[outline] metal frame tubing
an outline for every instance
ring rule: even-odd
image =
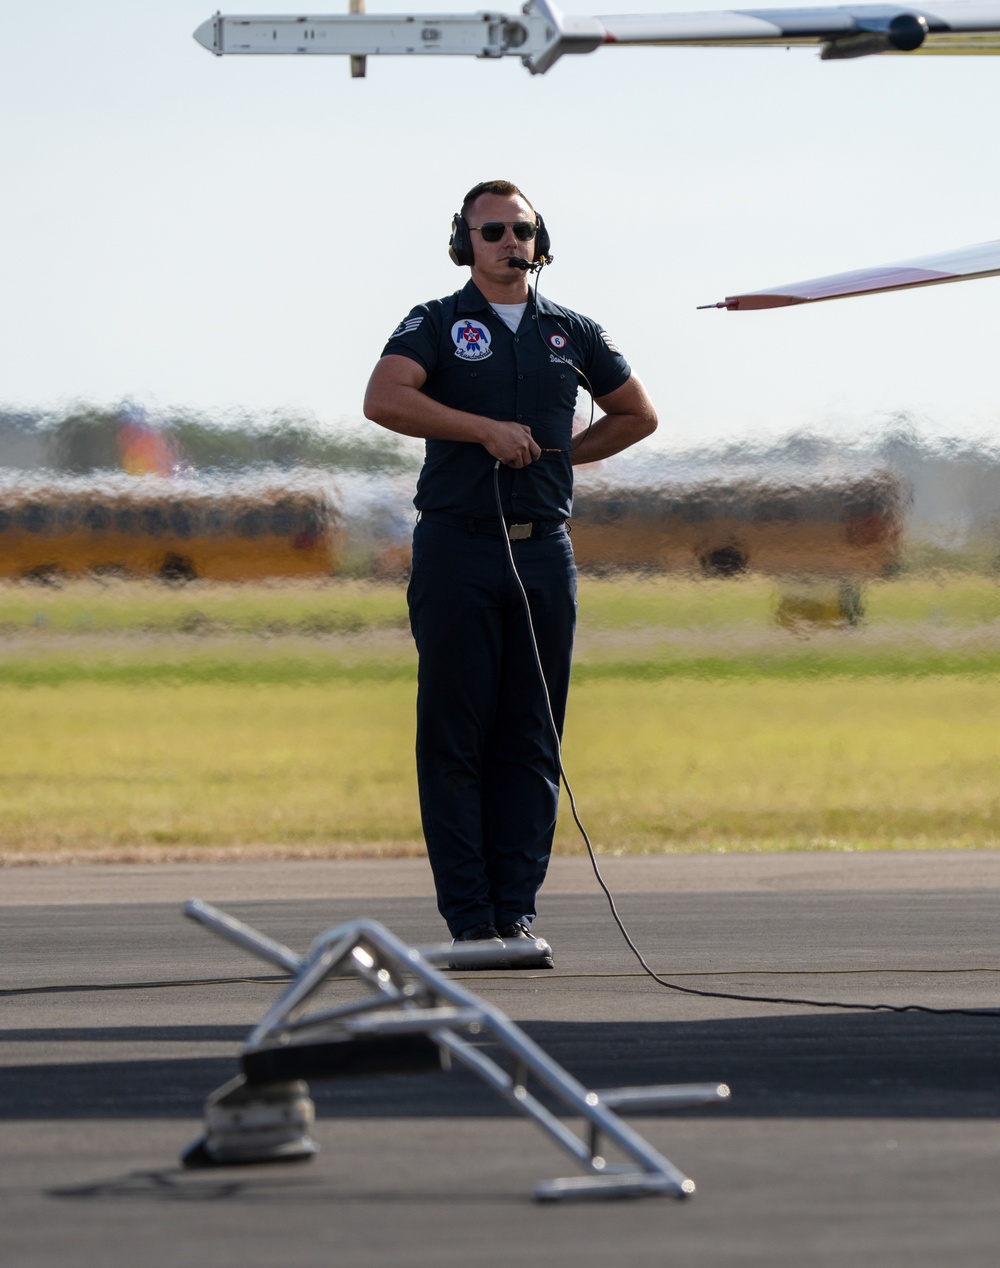
[[[687,1197],[694,1192],[695,1184],[616,1114],[616,1108],[637,1110],[674,1109],[725,1103],[731,1095],[726,1084],[712,1083],[590,1090],[575,1079],[498,1009],[447,976],[438,965],[461,966],[465,948],[447,946],[412,948],[376,921],[359,919],[323,931],[303,956],[199,899],[184,905],[184,913],[227,940],[294,975],[292,980],[249,1034],[241,1050],[244,1056],[276,1049],[292,1055],[297,1043],[336,1043],[418,1035],[426,1036],[438,1047],[446,1067],[456,1059],[533,1122],[587,1171],[588,1175],[539,1183],[534,1192],[538,1199],[659,1194]],[[351,976],[367,984],[373,993],[363,1000],[308,1013],[298,1011],[328,979]],[[583,1140],[528,1089],[531,1076],[567,1111],[582,1118],[588,1130]],[[495,948],[497,966],[531,962],[538,955],[534,941]],[[507,1053],[510,1069],[505,1069],[478,1045],[484,1035]],[[623,1164],[608,1162],[600,1150],[604,1136],[629,1160]],[[472,948],[477,965],[484,961],[484,949]]]

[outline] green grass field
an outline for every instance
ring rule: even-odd
[[[61,588],[26,585],[0,586],[0,638],[49,634],[252,634],[265,636],[320,635],[406,628],[405,594],[402,585],[380,585],[359,581],[334,581],[326,585],[282,584],[247,586],[192,584],[181,588],[125,582],[79,583]],[[774,583],[760,577],[707,583],[677,577],[603,580],[581,578],[581,620],[584,627],[603,630],[730,630],[767,628],[776,595]],[[964,573],[940,573],[872,584],[866,591],[869,629],[900,625],[922,630],[934,626],[971,628],[1000,622],[1000,586],[996,579]]]
[[[82,585],[51,591],[18,586],[0,592],[0,860],[76,857],[143,858],[265,851],[290,854],[415,853],[421,850],[412,757],[415,658],[407,635],[403,588],[340,581],[322,587],[164,588]],[[581,627],[564,753],[584,821],[602,851],[982,848],[1000,846],[1000,589],[990,578],[913,578],[871,587],[864,627],[788,633],[773,626],[774,587],[758,580],[712,584],[672,579],[581,581]],[[582,849],[567,809],[560,823],[557,846],[565,851]]]

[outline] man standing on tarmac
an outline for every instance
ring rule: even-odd
[[[394,432],[426,439],[426,454],[414,501],[419,514],[413,537],[413,568],[408,594],[411,627],[419,654],[416,755],[422,824],[442,915],[456,942],[489,945],[531,937],[537,893],[546,873],[556,821],[560,777],[558,749],[538,673],[518,575],[526,593],[555,725],[561,735],[567,698],[576,611],[576,576],[568,528],[572,497],[572,466],[609,457],[653,433],[658,419],[646,391],[606,332],[593,320],[531,294],[528,274],[550,258],[548,230],[520,190],[508,181],[486,181],[471,189],[454,219],[449,253],[456,264],[471,266],[471,280],[457,294],[414,307],[390,337],[368,384],[365,416]],[[584,384],[603,414],[574,442],[573,422],[578,384]],[[542,959],[551,966],[551,949],[542,943]]]

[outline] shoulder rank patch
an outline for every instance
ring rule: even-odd
[[[393,332],[390,338],[395,338],[403,334],[413,333],[424,320],[424,314],[419,314],[407,318],[400,322]]]
[[[607,331],[601,329],[600,334],[602,339],[610,351],[619,355],[622,355],[620,349],[614,340]]]

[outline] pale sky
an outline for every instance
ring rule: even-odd
[[[556,260],[541,278],[544,293],[603,322],[646,383],[660,411],[659,444],[673,446],[812,430],[855,436],[906,410],[930,433],[989,437],[1000,419],[996,345],[1000,278],[754,314],[694,310],[732,293],[1000,238],[1000,171],[992,138],[1000,107],[1000,64],[994,58],[877,57],[823,64],[811,50],[606,49],[561,61],[544,77],[531,77],[516,60],[371,58],[366,81],[351,81],[345,58],[212,58],[191,36],[214,9],[209,0],[49,0],[43,6],[0,0],[0,161],[4,192],[0,207],[0,406],[52,407],[77,398],[108,405],[129,397],[152,408],[308,410],[328,425],[360,418],[364,384],[386,338],[413,303],[454,291],[468,278],[445,255],[450,217],[468,186],[498,176],[516,181],[547,218]],[[658,0],[597,0],[602,13],[694,8]],[[433,0],[423,11],[473,10],[476,5]],[[369,0],[369,12],[404,12],[401,4]],[[228,12],[286,12],[274,2]]]

